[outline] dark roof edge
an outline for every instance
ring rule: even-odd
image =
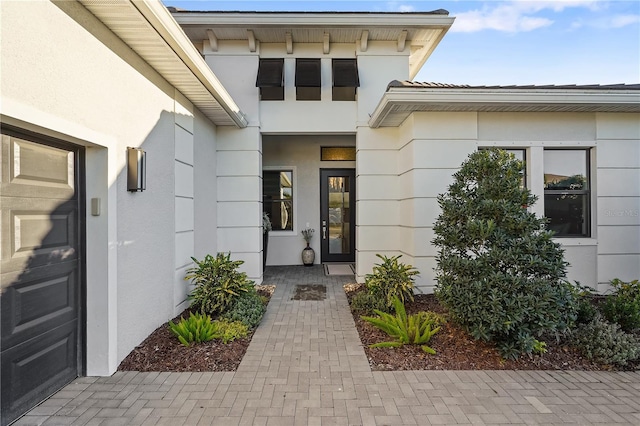
[[[181,9],[173,6],[167,6],[167,9],[172,13],[183,13],[187,14],[192,13],[230,14],[309,14],[311,15],[316,14],[320,15],[335,14],[351,14],[374,15],[444,15],[448,16],[450,12],[444,9],[439,9],[431,11],[422,11],[418,12],[414,11],[408,12],[382,12],[360,11],[280,11],[224,11],[206,10],[202,11]]]
[[[588,85],[577,85],[573,84],[569,85],[490,85],[492,86],[480,85],[448,84],[444,83],[404,81],[392,80],[387,87],[387,91],[392,88],[427,89],[481,89],[500,90],[504,89],[509,90],[577,90],[640,90],[640,84],[627,84],[623,83],[617,84],[608,84],[602,85],[598,84]]]

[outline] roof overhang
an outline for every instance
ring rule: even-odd
[[[169,12],[159,0],[77,0],[82,4],[160,74],[164,78],[186,97],[216,125],[246,127],[248,121],[238,106],[214,74]]]
[[[204,40],[246,40],[251,49],[255,49],[255,42],[268,43],[323,43],[327,52],[329,43],[357,43],[359,51],[366,51],[369,41],[391,41],[397,43],[399,51],[409,50],[410,78],[415,76],[454,22],[454,18],[448,16],[448,11],[438,10],[433,12],[413,13],[370,13],[348,12],[201,12],[179,11],[173,12],[173,16],[192,41],[197,42]]]
[[[438,88],[394,88],[390,87],[381,100],[370,117],[369,126],[373,128],[384,127],[396,127],[403,123],[409,115],[416,112],[588,112],[640,113],[640,90],[617,90],[535,89],[518,89]]]

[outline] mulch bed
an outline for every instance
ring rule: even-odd
[[[215,340],[187,347],[181,344],[175,336],[169,329],[168,322],[159,327],[127,356],[117,368],[121,371],[164,372],[168,371],[175,372],[217,372],[236,371],[248,347],[252,337],[253,331],[247,337],[224,344],[219,340]],[[256,286],[259,295],[270,298],[276,286]],[[172,320],[176,322],[182,317],[188,317],[190,311],[188,309]]]
[[[516,360],[503,360],[494,345],[474,339],[460,327],[453,323],[445,323],[439,332],[432,337],[429,346],[437,351],[435,355],[426,354],[418,345],[405,345],[399,348],[368,348],[372,344],[392,340],[387,334],[360,318],[359,314],[354,313],[353,317],[366,354],[373,370],[544,370],[615,370],[612,366],[600,365],[585,358],[575,349],[562,342],[558,343],[553,339],[547,339],[547,352],[542,355],[522,356]],[[434,295],[415,295],[415,301],[406,303],[407,314],[423,311],[432,311],[446,315],[446,309],[442,307]],[[349,300],[358,292],[365,290],[361,284],[344,286]],[[628,366],[624,369],[640,369],[640,361]]]

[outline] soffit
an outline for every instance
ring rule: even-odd
[[[246,119],[236,104],[220,83],[168,12],[160,2],[136,2],[128,0],[79,0],[82,4],[189,100],[216,125],[246,127]]]
[[[616,84],[614,88],[607,89],[605,85],[600,89],[554,88],[550,89],[498,88],[494,89],[452,88],[444,88],[438,88],[395,89],[391,87],[385,94],[376,108],[369,121],[370,127],[396,127],[403,123],[408,116],[415,112],[581,112],[640,113],[640,90],[631,86],[625,89]]]
[[[324,43],[325,34],[329,34],[329,43],[361,43],[364,35],[367,41],[384,41],[397,42],[403,39],[410,50],[410,74],[413,78],[453,23],[454,18],[448,17],[448,12],[440,10],[432,12],[406,14],[402,13],[387,14],[383,13],[341,13],[337,12],[317,13],[267,13],[211,12],[173,12],[173,16],[194,43],[209,39],[208,30],[212,30],[217,40],[234,40],[249,41],[250,33],[260,43],[286,43],[289,34],[293,43]]]

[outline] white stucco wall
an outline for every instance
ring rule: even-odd
[[[531,209],[537,214],[544,215],[543,155],[546,148],[576,148],[591,149],[591,238],[557,238],[565,250],[565,258],[569,263],[568,278],[602,291],[606,290],[608,281],[616,277],[626,280],[637,279],[640,274],[640,192],[640,154],[640,116],[636,114],[553,113],[433,113],[422,112],[412,114],[394,133],[393,129],[358,129],[358,234],[379,235],[375,238],[359,237],[357,265],[358,278],[361,282],[376,261],[375,253],[404,255],[402,260],[417,267],[422,272],[417,282],[420,291],[433,291],[436,248],[429,243],[433,238],[433,224],[440,212],[436,199],[437,195],[446,191],[454,173],[470,153],[482,146],[526,149],[527,185],[540,199]],[[389,162],[395,156],[395,169]]]
[[[86,146],[86,199],[88,212],[91,198],[102,199],[101,216],[87,216],[86,284],[87,308],[87,373],[91,375],[111,374],[122,359],[154,329],[173,315],[177,308],[176,273],[177,232],[192,232],[193,195],[184,195],[189,182],[177,182],[174,178],[180,165],[188,166],[193,138],[193,109],[189,102],[90,13],[75,2],[32,1],[28,2],[2,2],[2,38],[1,109],[3,122]],[[126,146],[140,147],[147,152],[147,190],[141,193],[129,193],[126,188]],[[193,249],[192,241],[184,253]],[[176,196],[185,198],[176,203]]]
[[[268,249],[267,265],[302,265],[301,254],[302,250],[306,245],[300,231],[308,225],[316,230],[311,242],[311,246],[316,253],[315,264],[321,263],[320,210],[320,168],[355,168],[355,162],[347,161],[320,161],[321,146],[355,146],[355,138],[351,136],[311,136],[265,136],[263,138],[263,168],[294,170],[294,214],[293,231],[274,231],[270,233]]]
[[[640,114],[596,114],[597,164],[597,209],[595,213],[597,217],[598,259],[597,281],[599,290],[607,290],[610,279],[617,278],[628,281],[640,278]]]

